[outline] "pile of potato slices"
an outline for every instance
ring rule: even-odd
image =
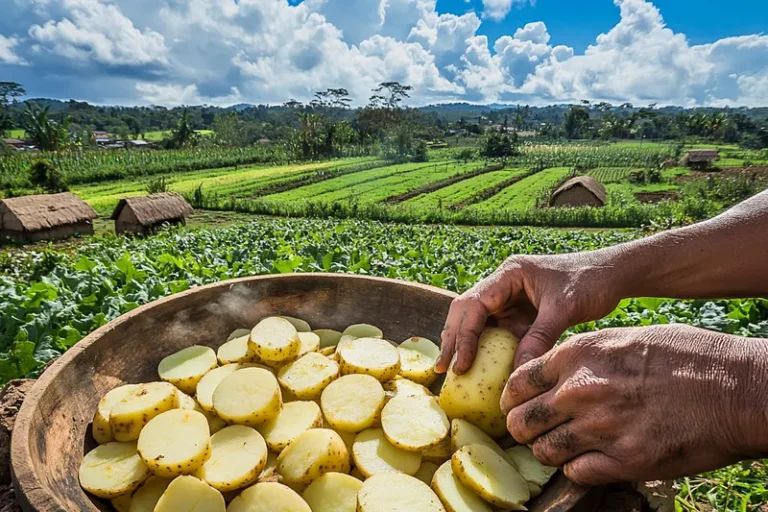
[[[98,446],[84,456],[78,476],[83,489],[97,497],[109,500],[118,512],[384,512],[413,511],[482,512],[496,510],[525,510],[525,503],[539,494],[556,469],[542,466],[525,445],[504,449],[494,440],[506,436],[505,420],[498,401],[509,374],[518,340],[502,329],[488,329],[482,334],[475,365],[462,377],[449,372],[437,397],[430,390],[437,378],[434,367],[440,348],[427,338],[413,337],[399,344],[387,341],[379,328],[365,324],[351,325],[343,332],[326,329],[312,330],[305,321],[290,317],[268,317],[250,330],[236,330],[218,350],[194,345],[164,358],[158,366],[159,382],[123,385],[108,392],[99,402],[91,427]]]

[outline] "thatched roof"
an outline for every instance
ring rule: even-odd
[[[115,221],[120,215],[124,207],[130,208],[136,217],[140,225],[145,226],[152,226],[167,221],[186,217],[194,211],[182,196],[176,193],[170,192],[121,199],[110,218]]]
[[[3,219],[7,216],[15,217],[21,225],[23,230],[30,232],[39,231],[56,227],[92,221],[99,217],[94,209],[72,193],[61,193],[49,195],[36,195],[4,199],[0,200],[0,229],[6,229],[17,230],[18,223],[13,223]]]
[[[583,187],[593,194],[598,199],[603,203],[605,203],[607,195],[605,187],[599,182],[593,178],[588,176],[577,176],[567,181],[553,193],[552,200],[554,200],[557,196],[570,189],[579,186]]]
[[[719,151],[715,149],[699,149],[695,150],[688,150],[687,155],[688,162],[695,163],[710,162],[715,161],[719,159]]]

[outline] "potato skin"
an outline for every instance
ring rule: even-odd
[[[335,472],[348,474],[350,470],[350,460],[346,446],[341,438],[335,431],[328,429],[313,429],[306,431],[284,449],[278,457],[277,471],[282,477],[286,485],[299,487],[307,485],[320,476],[329,472]]]
[[[500,400],[505,385],[513,370],[513,360],[518,344],[518,339],[504,329],[491,328],[485,330],[480,336],[476,358],[470,370],[463,375],[459,376],[449,370],[439,396],[439,403],[450,419],[459,418],[465,419],[480,428],[491,437],[497,438],[506,434],[506,419],[500,407]]]

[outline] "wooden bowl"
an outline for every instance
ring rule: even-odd
[[[157,364],[166,355],[194,344],[218,347],[232,330],[252,327],[264,316],[280,314],[306,319],[313,327],[341,329],[353,323],[370,323],[381,327],[389,339],[400,341],[416,334],[438,341],[453,294],[436,288],[400,281],[339,274],[292,274],[288,275],[255,277],[219,283],[187,291],[141,307],[100,328],[77,344],[59,359],[43,374],[27,397],[16,420],[12,441],[12,468],[17,496],[23,509],[28,512],[109,510],[109,506],[88,496],[78,484],[78,469],[84,454],[95,446],[90,433],[90,423],[100,397],[117,385],[157,380]],[[535,511],[567,511],[587,493],[558,474],[530,509]]]

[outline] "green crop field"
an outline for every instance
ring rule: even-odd
[[[620,168],[599,168],[588,171],[587,174],[603,184],[614,183],[619,183],[628,180],[631,173],[638,170],[641,171],[644,169],[634,169],[630,167],[624,167]]]
[[[550,187],[566,177],[572,169],[565,167],[559,167],[557,168],[547,169],[524,179],[517,183],[508,187],[495,196],[489,199],[471,207],[480,210],[492,210],[496,209],[517,210],[526,210],[535,207],[537,198]]]
[[[24,139],[26,134],[25,135],[25,130],[21,129],[12,129],[14,130],[9,130],[8,135],[10,138],[19,139]]]
[[[481,191],[499,184],[513,177],[524,174],[527,170],[517,169],[504,169],[506,170],[494,171],[471,178],[427,194],[423,194],[405,202],[404,205],[415,208],[434,208],[447,207],[465,201]]]

